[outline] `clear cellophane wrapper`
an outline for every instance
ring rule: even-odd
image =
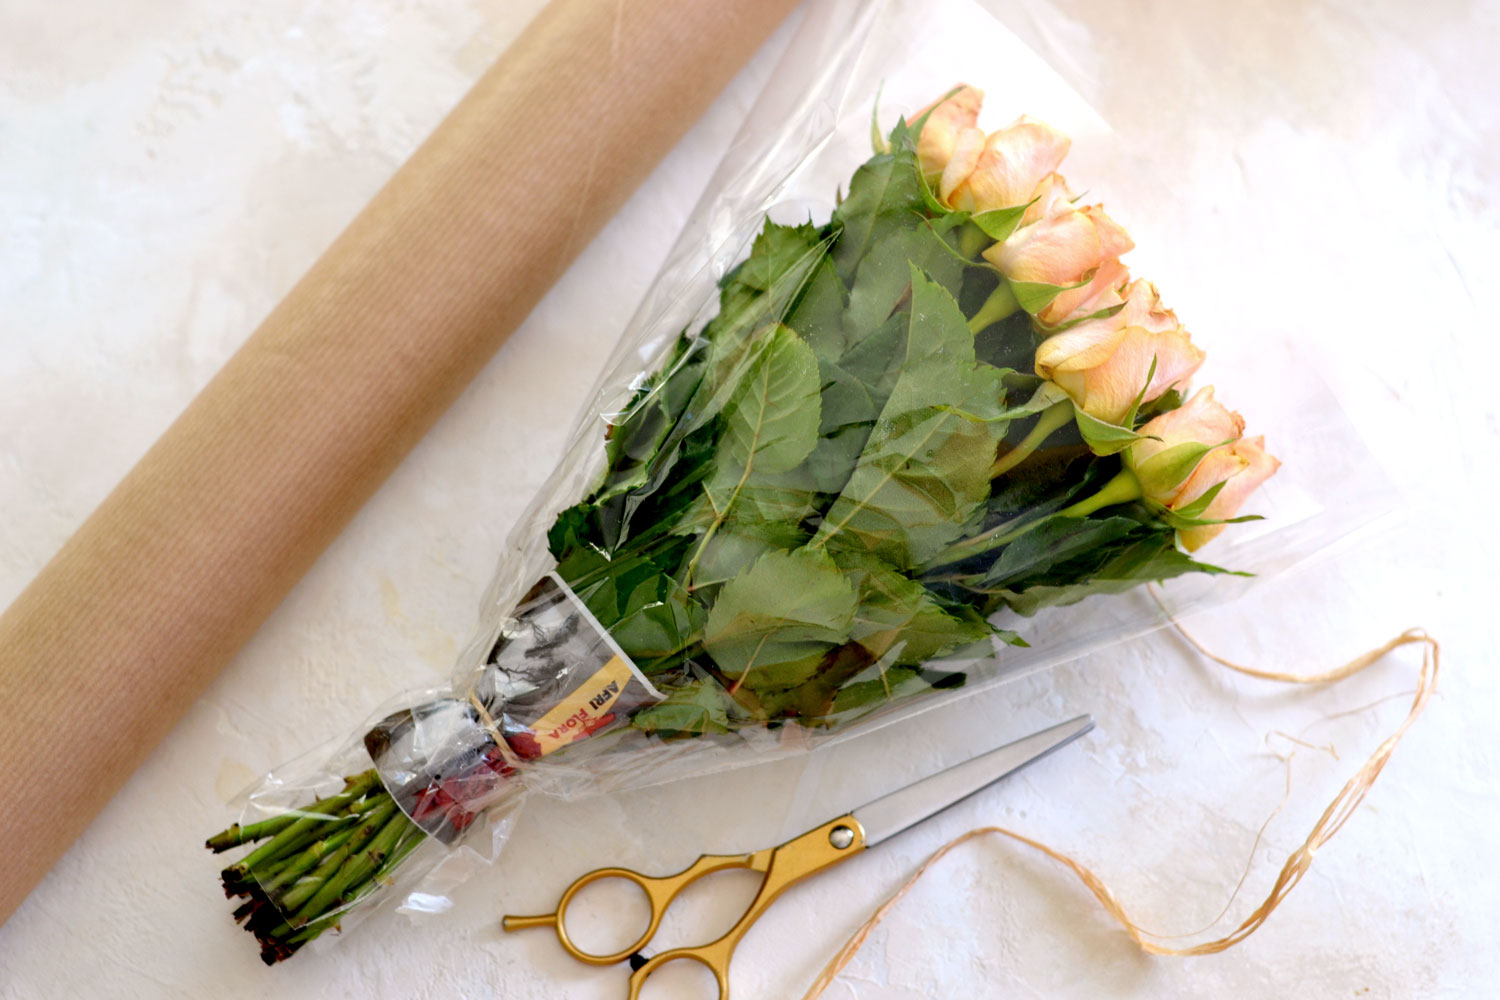
[[[719,593],[766,550],[729,539],[707,553],[691,594],[667,573],[584,570],[568,548],[569,512],[587,505],[593,531],[607,519],[607,557],[630,551],[630,532],[685,517],[677,491],[695,488],[682,469],[651,465],[667,445],[690,451],[695,431],[712,442],[724,436],[706,429],[733,418],[734,390],[772,362],[774,330],[791,321],[813,277],[794,273],[789,295],[762,288],[764,307],[742,337],[757,348],[733,357],[713,347],[714,322],[725,328],[723,290],[740,278],[765,224],[825,226],[871,151],[873,118],[883,134],[961,80],[986,92],[982,125],[995,128],[1025,113],[1071,135],[1068,174],[1130,226],[1130,211],[1111,190],[1122,168],[1111,128],[1041,59],[977,2],[827,0],[810,8],[576,420],[566,452],[511,533],[448,689],[403,694],[335,749],[310,754],[266,777],[244,797],[240,826],[296,814],[374,769],[403,822],[379,854],[365,889],[319,914],[320,926],[346,928],[381,900],[414,914],[448,909],[447,891],[469,866],[495,857],[528,795],[571,797],[630,790],[817,749],[1164,626],[1168,617],[1137,579],[1078,601],[1033,607],[1013,596],[981,611],[1001,635],[938,643],[916,660],[902,653],[915,639],[863,646],[853,658],[820,646],[815,630],[769,629],[769,641],[821,653],[818,669],[837,676],[809,698],[807,682],[757,692],[759,709],[745,709],[729,661],[743,653],[721,640],[717,656],[682,641],[724,625],[701,592]],[[1231,526],[1204,551],[1203,559],[1245,575],[1187,574],[1165,583],[1160,600],[1178,617],[1232,599],[1256,582],[1315,556],[1391,511],[1393,492],[1334,400],[1279,331],[1205,330],[1185,318],[1210,359],[1195,380],[1234,401],[1283,462],[1247,508],[1264,519]],[[718,370],[723,390],[684,402],[684,378]],[[670,425],[621,439],[649,405]],[[763,587],[821,586],[795,566]],[[1055,475],[1082,442],[1063,436],[1058,459],[1033,475]],[[263,888],[281,918],[296,916],[279,905],[296,877]],[[1152,247],[1144,241],[1128,259],[1134,273],[1150,273]],[[824,499],[792,522],[815,525],[832,502]],[[854,591],[875,577],[839,566]],[[365,820],[342,819],[345,845]],[[813,260],[827,249],[826,236],[813,237]]]

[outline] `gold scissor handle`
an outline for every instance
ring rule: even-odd
[[[605,868],[590,872],[573,883],[561,898],[556,913],[529,917],[504,916],[501,927],[508,932],[533,927],[553,927],[563,946],[575,959],[594,965],[614,964],[638,954],[655,934],[670,903],[688,885],[709,874],[728,869],[747,869],[765,873],[760,890],[738,922],[717,940],[701,946],[670,949],[647,960],[630,975],[629,1000],[638,1000],[643,983],[659,968],[674,961],[695,961],[711,970],[718,984],[720,1000],[728,1000],[728,969],[735,947],[758,918],[788,887],[860,852],[866,844],[863,829],[852,815],[844,815],[777,847],[743,855],[703,856],[689,868],[673,876],[655,879],[624,868]],[[647,929],[633,944],[612,955],[600,956],[582,952],[570,941],[565,928],[566,908],[578,891],[590,883],[611,877],[626,879],[641,887],[651,903],[651,916]]]
[[[667,877],[650,877],[626,868],[608,867],[594,870],[577,879],[563,894],[554,913],[535,916],[504,916],[501,927],[507,932],[536,927],[553,927],[564,949],[574,958],[590,965],[609,965],[624,961],[640,951],[655,934],[673,899],[690,884],[712,873],[732,869],[748,869],[764,872],[773,851],[767,850],[752,854],[726,855],[704,855],[682,872]],[[576,894],[589,885],[610,878],[624,879],[640,887],[647,897],[650,907],[650,922],[634,943],[612,954],[599,955],[584,951],[571,940],[566,929],[566,913]]]

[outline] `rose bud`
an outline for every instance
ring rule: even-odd
[[[1028,204],[1041,194],[1044,184],[1053,182],[1054,174],[1071,146],[1066,135],[1039,121],[1023,116],[1012,123],[982,140],[976,129],[967,129],[956,139],[940,181],[939,198],[952,208],[976,213]]]
[[[1176,502],[1181,506],[1191,503],[1219,483],[1224,484],[1199,517],[1211,520],[1226,520],[1235,516],[1252,493],[1279,469],[1281,463],[1264,449],[1264,437],[1244,438],[1209,453],[1183,487]],[[1217,536],[1227,525],[1221,524],[1192,527],[1179,532],[1180,541],[1189,552],[1196,550]]]
[[[1151,419],[1139,431],[1146,436],[1125,450],[1125,463],[1135,473],[1145,497],[1175,512],[1191,506],[1220,483],[1224,484],[1198,517],[1215,521],[1235,516],[1254,489],[1276,472],[1280,463],[1265,450],[1263,437],[1242,438],[1244,419],[1215,401],[1212,387],[1204,387],[1180,408]],[[1208,525],[1181,530],[1179,537],[1187,551],[1194,551],[1221,532],[1223,525]]]
[[[929,176],[940,175],[952,157],[959,135],[966,130],[972,130],[976,123],[984,92],[961,83],[950,95],[915,113],[910,120],[914,122],[924,114],[928,115],[919,137],[917,152],[923,173]]]
[[[1054,202],[1047,214],[1033,223],[1021,226],[1004,241],[984,251],[982,255],[1012,282],[1042,283],[1067,288],[1093,277],[1105,263],[1116,259],[1134,246],[1128,234],[1097,205],[1080,208],[1060,197]]]
[[[1109,424],[1123,421],[1145,386],[1143,402],[1153,401],[1175,385],[1185,384],[1205,359],[1171,311],[1161,306],[1156,287],[1140,279],[1127,287],[1124,308],[1109,316],[1082,322],[1048,338],[1036,349],[1035,371],[1066,391],[1078,408]]]
[[[1129,271],[1117,258],[1101,263],[1089,283],[1060,291],[1052,301],[1036,313],[1035,319],[1044,326],[1057,327],[1067,323],[1082,320],[1104,310],[1121,305],[1124,301],[1125,286],[1129,283]]]

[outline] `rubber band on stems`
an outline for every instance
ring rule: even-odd
[[[827,964],[802,999],[815,1000],[833,983],[876,927],[929,870],[953,850],[971,840],[993,834],[1007,837],[1038,851],[1072,871],[1143,952],[1154,955],[1190,956],[1214,954],[1232,948],[1259,929],[1310,869],[1316,852],[1344,826],[1364,799],[1405,734],[1423,711],[1436,685],[1440,661],[1440,643],[1420,628],[1413,628],[1331,670],[1310,674],[1294,674],[1245,666],[1214,654],[1193,637],[1163,604],[1163,610],[1180,636],[1202,655],[1227,668],[1252,677],[1294,684],[1325,684],[1357,674],[1399,647],[1421,644],[1425,647],[1417,688],[1405,719],[1375,750],[1330,802],[1302,844],[1287,857],[1264,901],[1227,935],[1191,946],[1177,947],[1157,943],[1170,937],[1151,932],[1136,922],[1100,877],[1083,864],[1063,852],[1013,830],[994,825],[973,829],[948,842],[928,859],[855,932]],[[1162,604],[1153,587],[1152,595]]]

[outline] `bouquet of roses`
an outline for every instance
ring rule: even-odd
[[[840,728],[933,690],[954,689],[1025,637],[1018,617],[1188,573],[1227,573],[1190,555],[1228,524],[1278,464],[1209,389],[1187,390],[1204,357],[1147,280],[1132,280],[1120,258],[1133,243],[1100,206],[1082,204],[1057,172],[1070,140],[1045,124],[1024,117],[990,135],[977,128],[981,93],[960,86],[877,140],[825,223],[764,224],[747,256],[719,281],[717,315],[680,333],[607,427],[593,488],[557,515],[546,538],[553,566],[483,640],[489,652],[466,685],[385,717],[361,739],[364,766],[317,797],[210,838],[213,850],[258,844],[222,873],[226,893],[247,899],[237,913],[273,963],[339,923],[350,909],[399,876],[419,845],[455,843],[481,816],[512,804],[534,774],[570,766],[599,773],[651,767],[650,746],[724,743],[729,735],[788,726]]]

